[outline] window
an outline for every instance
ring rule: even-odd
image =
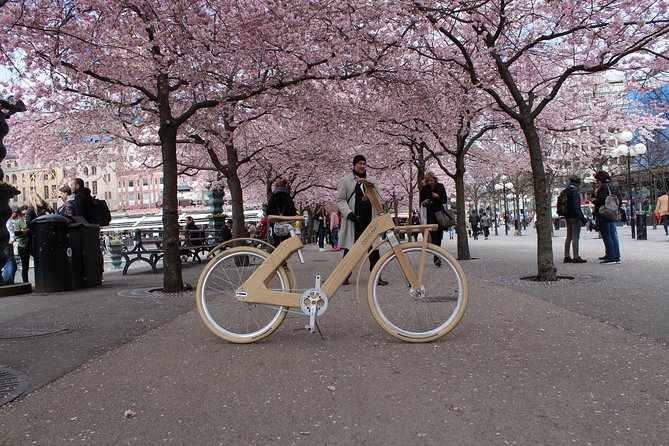
[[[94,196],[98,194],[98,184],[97,180],[93,181],[92,182],[92,188],[91,186],[92,191],[92,195],[94,195]]]
[[[133,186],[134,188],[134,182],[133,180],[129,180],[128,183],[128,187],[132,188]]]
[[[142,180],[142,185],[144,186],[148,186],[149,182],[149,180],[145,178],[145,179]]]
[[[44,191],[43,198],[45,198],[45,199],[49,197],[49,189],[48,185],[45,185],[44,187]]]
[[[84,176],[88,176],[89,175],[89,171],[88,167],[84,167],[83,170],[83,172]]]
[[[96,175],[97,174],[97,170],[96,166],[92,166],[91,169],[91,173],[92,175]]]
[[[12,177],[12,183],[16,184],[18,180],[18,179],[16,174],[13,174]]]

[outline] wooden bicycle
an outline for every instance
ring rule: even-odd
[[[378,214],[371,222],[349,251],[323,283],[317,274],[313,289],[295,289],[295,276],[287,260],[297,251],[300,262],[304,263],[301,240],[294,234],[270,253],[259,248],[240,246],[223,251],[211,260],[200,275],[197,287],[197,305],[199,314],[208,329],[221,338],[234,343],[249,343],[258,341],[272,334],[283,322],[288,312],[298,312],[310,318],[305,328],[313,333],[318,329],[317,319],[326,311],[336,293],[360,262],[368,257],[372,249],[389,245],[371,272],[367,285],[368,303],[375,321],[390,335],[407,342],[429,342],[441,338],[454,329],[463,317],[468,301],[468,286],[464,271],[455,258],[442,248],[428,242],[429,231],[436,229],[437,225],[395,226],[391,216],[383,213],[379,198],[371,184],[362,178],[366,199],[370,200]],[[419,232],[423,233],[423,241],[400,243],[395,232]],[[303,217],[269,216],[268,222],[303,220]],[[382,275],[389,284],[381,287],[378,282]],[[356,287],[360,281],[361,265],[357,276]],[[385,236],[379,243],[374,243],[380,236]]]

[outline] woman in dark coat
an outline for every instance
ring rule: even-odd
[[[289,193],[287,180],[280,179],[275,182],[275,188],[269,200],[267,207],[267,215],[295,216],[297,213],[293,200]],[[273,234],[273,244],[276,248],[283,240],[287,239],[291,236],[278,236]]]
[[[436,224],[437,222],[435,215],[436,212],[444,209],[444,204],[447,203],[447,194],[444,185],[438,182],[437,177],[431,172],[427,172],[424,179],[424,184],[420,191],[420,204],[425,207],[426,213],[427,224]],[[442,227],[430,232],[430,238],[432,243],[438,246],[441,246],[443,231]],[[441,266],[441,260],[435,256],[433,261],[437,267]]]
[[[619,207],[622,202],[619,190],[618,184],[612,181],[610,176],[607,172],[601,171],[594,176],[597,181],[597,186],[595,190],[595,198],[594,205],[600,231],[605,247],[605,256],[601,259],[601,263],[610,264],[620,264],[620,253],[619,242],[616,225],[616,220],[610,220],[598,213],[599,208],[604,205],[607,196],[612,195],[617,196]]]

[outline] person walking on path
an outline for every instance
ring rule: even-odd
[[[420,215],[418,210],[413,210],[410,223],[412,225],[420,225],[421,221],[420,219]],[[419,233],[417,231],[412,233],[415,242],[416,240],[417,242]]]
[[[340,223],[340,215],[337,210],[333,210],[330,214],[330,227],[331,233],[330,240],[333,252],[336,252],[340,250],[339,243],[339,236],[338,238]]]
[[[324,246],[327,227],[328,218],[327,209],[323,206],[319,206],[316,211],[314,218],[314,223],[317,234],[317,243],[319,247],[319,252],[325,252]]]
[[[605,256],[600,258],[602,264],[620,264],[620,254],[619,241],[616,226],[616,220],[611,220],[599,214],[599,208],[605,204],[606,197],[612,195],[617,197],[619,206],[622,200],[617,182],[613,182],[609,174],[603,171],[599,171],[595,176],[597,183],[595,191],[595,214],[597,217],[601,236],[605,246]]]
[[[380,196],[376,179],[367,175],[366,166],[366,158],[362,155],[356,155],[353,159],[353,168],[352,172],[340,178],[338,183],[336,205],[342,216],[342,224],[340,230],[339,246],[344,250],[345,257],[354,244],[369,224],[377,215],[376,211],[371,204],[371,200],[363,200],[364,192],[363,185],[359,183],[358,179],[365,178],[374,188],[376,192]],[[375,250],[369,255],[370,267],[370,272],[380,257],[379,250]],[[389,283],[380,277],[377,284],[384,286]],[[349,284],[349,278],[346,278],[344,285]]]
[[[297,212],[295,205],[292,198],[289,193],[288,186],[288,182],[284,179],[280,179],[275,182],[275,188],[268,202],[267,209],[267,215],[296,216]],[[281,242],[289,238],[291,235],[279,236],[272,231],[272,240],[274,247],[278,247]]]
[[[436,175],[431,172],[427,172],[424,178],[423,185],[420,191],[420,203],[425,208],[426,224],[436,224],[437,220],[435,215],[437,211],[444,211],[444,204],[448,201],[446,191],[444,185],[438,182]],[[430,241],[437,246],[441,246],[444,228],[439,227],[434,231],[430,231]],[[435,255],[433,261],[436,267],[441,267],[441,259]]]
[[[471,229],[471,232],[474,240],[478,240],[478,227],[480,220],[476,210],[471,210],[470,213],[469,221]]]
[[[568,181],[565,189],[567,193],[567,215],[565,216],[566,224],[566,237],[564,247],[564,263],[586,263],[587,261],[581,258],[579,254],[579,243],[581,227],[587,220],[582,211],[579,191],[580,179],[576,176],[571,176]],[[573,259],[570,255],[570,247],[573,254]]]
[[[480,218],[480,225],[483,232],[484,238],[484,240],[488,240],[489,236],[489,229],[491,225],[491,220],[489,216],[484,212],[483,212]]]
[[[665,231],[665,235],[669,235],[669,196],[666,191],[662,191],[659,196],[657,202],[656,209],[659,213],[661,217],[663,226]]]

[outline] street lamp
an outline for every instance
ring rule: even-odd
[[[501,182],[494,185],[494,190],[498,191],[502,190],[504,199],[504,213],[505,231],[505,235],[508,235],[508,200],[506,192],[507,189],[512,189],[514,185],[510,182],[504,182],[507,176],[503,175],[499,177]]]
[[[617,138],[622,144],[618,145],[612,152],[612,156],[618,158],[625,155],[627,163],[627,176],[626,181],[627,185],[628,205],[628,209],[630,209],[630,215],[631,235],[633,239],[636,238],[636,227],[634,219],[634,215],[631,210],[632,198],[634,195],[632,191],[631,178],[631,159],[638,155],[643,155],[647,149],[645,145],[641,143],[634,145],[627,145],[634,137],[633,133],[629,131],[623,131]],[[635,199],[635,204],[639,201]]]

